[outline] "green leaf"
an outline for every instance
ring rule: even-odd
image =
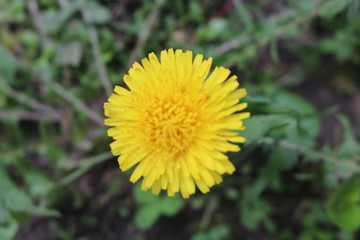
[[[292,125],[287,128],[287,140],[291,141],[299,145],[304,146],[311,148],[314,147],[315,142],[315,138],[318,134],[320,130],[320,122],[317,111],[315,110],[313,106],[299,96],[287,91],[280,91],[276,96],[274,100],[277,103],[287,107],[298,113],[297,120],[297,125]]]
[[[36,207],[31,210],[31,212],[32,214],[46,217],[60,217],[61,215],[61,213],[59,211],[52,209],[40,207]]]
[[[142,191],[141,188],[141,184],[139,183],[133,187],[133,192],[135,199],[137,203],[142,204],[152,203],[157,201],[159,197],[151,193],[151,191]]]
[[[189,12],[188,17],[189,15],[189,20],[199,23],[203,22],[204,20],[204,15],[205,9],[203,9],[202,4],[197,1],[192,0],[189,4]]]
[[[285,126],[292,125],[296,124],[296,123],[295,119],[290,117],[286,115],[280,115],[273,114],[269,115],[253,116],[243,122],[246,127],[246,130],[242,132],[241,131],[241,135],[245,137],[247,139],[247,143],[258,140],[260,137],[265,136],[270,133],[271,130],[278,130],[285,127]]]
[[[140,229],[147,229],[152,226],[161,215],[172,216],[179,212],[182,206],[182,200],[177,196],[172,197],[164,196],[158,196],[151,193],[151,191],[141,191],[141,187],[138,183],[133,189],[135,199],[138,204],[138,208],[135,214],[135,225]]]
[[[258,179],[264,186],[269,185],[273,187],[274,189],[279,190],[281,189],[284,183],[282,181],[279,175],[281,171],[288,170],[294,166],[297,162],[298,158],[298,153],[294,151],[290,151],[284,147],[274,146],[271,151],[269,158],[261,170],[260,175]]]
[[[270,42],[270,55],[271,57],[274,62],[275,63],[279,63],[280,59],[278,49],[278,44],[277,39],[272,39]]]
[[[318,133],[320,129],[319,117],[314,108],[307,102],[298,96],[287,91],[282,90],[274,92],[274,96],[271,100],[263,97],[247,97],[246,100],[249,104],[248,110],[253,114],[249,119],[245,119],[244,123],[247,129],[241,133],[247,140],[247,144],[257,140],[263,136],[270,136],[277,139],[282,138],[286,138],[297,144],[304,146],[311,147],[315,144],[314,138]]]
[[[327,5],[321,9],[320,14],[323,17],[327,18],[331,18],[333,17],[341,11],[345,9],[349,3],[351,1],[347,0],[335,0],[337,1],[333,1],[329,4],[325,4]]]
[[[3,170],[4,169],[0,168],[0,188],[2,192],[0,196],[0,221],[8,220],[10,216],[12,216],[13,212],[23,212],[30,213],[33,205],[29,196],[19,189],[17,187]]]
[[[16,67],[16,61],[12,54],[4,47],[0,44],[0,75],[7,79],[4,80],[8,80],[8,81],[13,79]]]
[[[316,113],[316,112],[312,105],[305,100],[299,96],[291,92],[283,90],[282,90],[278,92],[274,100],[275,102],[291,108],[297,111],[302,115],[310,115]]]
[[[24,178],[25,181],[29,189],[29,192],[33,197],[42,196],[46,195],[48,191],[52,188],[54,184],[52,183],[50,179],[40,172],[27,166],[26,165],[26,170],[24,169],[21,170],[23,174]]]
[[[15,0],[9,1],[5,0],[6,3],[2,6],[0,6],[0,22],[3,23],[9,22],[14,23],[19,23],[23,22],[26,18],[25,3],[25,1],[21,0]]]
[[[136,226],[137,227],[144,230],[150,228],[156,221],[161,214],[161,210],[159,208],[159,197],[151,193],[151,191],[142,191],[141,188],[141,184],[136,184],[133,188],[133,192],[136,202],[138,203],[137,208],[134,219],[134,222]]]
[[[0,239],[3,240],[12,240],[15,235],[19,227],[19,226],[18,222],[14,219],[13,218],[9,218],[4,221],[1,221],[0,224]]]
[[[135,219],[134,217],[135,223],[135,225],[140,229],[144,230],[150,228],[156,221],[160,215],[160,213],[159,209],[150,204],[149,205],[145,205],[138,208],[135,214]]]
[[[249,105],[247,109],[249,111],[254,115],[259,115],[280,114],[284,114],[289,115],[294,117],[298,117],[300,115],[299,112],[294,109],[290,106],[288,106],[285,104],[281,102],[276,102],[275,99],[270,99],[262,97],[256,97],[256,98],[248,96],[249,97],[246,97],[244,101],[249,103]]]
[[[268,216],[271,210],[271,209],[270,205],[266,202],[259,199],[254,199],[256,200],[246,201],[242,202],[242,205],[240,213],[241,217],[241,221],[247,229],[251,230],[255,230],[261,222],[265,220]]]
[[[173,197],[164,197],[161,202],[160,206],[161,212],[162,213],[167,216],[172,216],[179,212],[182,206],[182,200],[178,197],[180,196],[175,196]]]
[[[356,155],[360,155],[360,144],[357,142],[352,130],[350,122],[348,118],[342,115],[338,115],[338,118],[342,126],[344,131],[343,138],[344,140],[339,149],[340,156],[349,157]]]
[[[356,176],[340,186],[330,197],[327,202],[327,211],[330,218],[338,227],[346,231],[352,232],[358,230],[360,227],[360,177]]]
[[[197,233],[191,237],[191,240],[209,240],[209,238],[208,234],[201,232],[199,232]]]
[[[87,6],[87,10],[91,16],[91,18],[93,21],[93,22],[101,24],[104,23],[108,22],[110,19],[110,14],[107,8],[105,8],[101,5],[94,1],[87,1],[86,8]]]
[[[297,11],[304,13],[306,13],[316,8],[318,4],[318,2],[316,1],[298,1],[294,0],[296,1],[290,1],[291,3]]]
[[[214,240],[229,239],[230,230],[228,225],[222,224],[212,227],[211,227],[209,232],[199,232],[192,236],[191,239],[192,240]]]
[[[242,0],[236,0],[238,1],[234,1],[235,5],[235,9],[241,21],[241,22],[245,27],[246,31],[249,32],[254,28],[253,19],[252,19],[250,11],[246,8],[248,8],[247,5],[244,4]]]
[[[83,50],[82,45],[81,43],[77,42],[71,42],[59,46],[57,49],[56,54],[56,63],[60,66],[78,66],[81,60]]]
[[[301,129],[311,138],[316,137],[320,129],[320,123],[316,111],[312,105],[303,99],[299,96],[287,91],[280,91],[277,95],[275,99],[275,103],[276,102],[292,109],[299,113],[300,117],[301,125]]]
[[[6,90],[4,86],[0,84],[0,108],[4,107],[6,105],[7,101],[6,94],[5,95],[6,91],[5,93]],[[1,78],[0,81],[2,81]]]
[[[66,5],[68,6],[64,8],[59,11],[55,11],[52,9],[46,10],[48,11],[43,11],[41,16],[42,22],[45,26],[48,31],[51,32],[55,32],[59,30],[80,8],[78,2],[76,1],[69,1],[69,4]]]
[[[200,41],[210,41],[218,38],[225,33],[224,32],[223,30],[227,28],[227,21],[221,18],[214,18],[204,27],[200,28],[198,32],[197,37],[199,40]]]
[[[229,238],[230,231],[229,226],[225,224],[223,224],[216,226],[211,228],[211,229],[209,233],[209,237],[208,239],[216,240],[227,239]]]

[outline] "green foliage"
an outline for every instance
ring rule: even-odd
[[[192,236],[191,240],[215,240],[228,239],[230,234],[230,230],[228,226],[224,224],[225,225],[218,225],[213,227],[208,231],[210,232],[199,232]]]
[[[333,17],[340,12],[346,8],[351,1],[347,0],[343,0],[345,1],[333,1],[326,5],[320,12],[321,16],[327,18],[331,18]]]
[[[33,214],[45,216],[60,216],[56,211],[44,208],[44,207],[34,205],[31,198],[31,194],[28,194],[20,189],[14,183],[1,167],[0,169],[0,188],[5,194],[0,194],[0,223],[3,225],[0,229],[0,237],[5,240],[12,239],[16,232],[19,226],[22,222],[27,214]],[[37,189],[40,191],[44,191],[43,184],[42,179],[35,179],[40,181],[30,182],[30,184],[39,184],[38,188],[34,187],[32,192],[33,196],[38,196],[34,190]],[[26,175],[28,181],[29,179],[30,181],[31,175],[30,173]],[[41,175],[33,173],[32,177],[36,177]]]
[[[16,61],[15,59],[9,51],[2,46],[0,44],[0,56],[1,54],[0,63],[0,72],[1,76],[9,80],[13,78],[16,68]]]
[[[347,231],[357,231],[360,227],[360,177],[356,176],[340,186],[331,196],[327,201],[327,205],[328,213],[332,221],[339,227]]]
[[[241,207],[242,207],[240,211],[241,217],[241,222],[247,229],[255,231],[259,226],[259,224],[263,222],[265,224],[267,223],[271,225],[271,223],[268,217],[271,211],[272,210],[270,205],[264,201],[255,197],[251,196],[251,190],[249,189],[250,191],[244,191],[245,195],[241,203]]]
[[[337,188],[333,194],[328,199],[326,204],[327,206],[327,211],[330,218],[338,227],[346,231],[352,232],[357,231],[360,227],[360,179],[358,175],[354,175],[356,168],[349,169],[339,168],[337,173],[341,176],[354,176]],[[356,140],[351,130],[351,127],[348,119],[342,115],[337,116],[344,128],[343,142],[339,148],[337,153],[338,157],[358,159],[360,146]]]
[[[146,192],[140,190],[140,184],[136,184],[138,185],[134,189],[134,196],[139,208],[136,213],[134,217],[134,222],[136,226],[140,229],[147,229],[151,227],[161,215],[170,217],[175,215],[181,210],[182,204],[182,200],[177,196],[170,198],[166,196],[157,196],[148,191]]]
[[[75,66],[75,67],[79,65],[82,55],[82,49],[83,49],[81,44],[77,42],[70,42],[72,43],[67,43],[63,45],[58,47],[56,55],[56,61],[59,66]]]
[[[327,223],[328,219],[326,212],[322,203],[317,202],[313,202],[313,203],[310,207],[309,211],[307,211],[306,215],[305,213],[301,220],[304,230],[299,237],[299,239],[303,240],[314,239],[325,240],[329,240],[334,239],[334,237],[332,233],[327,229],[321,227],[320,228],[321,224]]]
[[[102,5],[95,1],[85,1],[87,2],[85,6],[80,6],[80,8],[83,7],[87,7],[89,14],[90,16],[91,14],[92,22],[99,24],[101,24],[106,23],[110,21],[110,13],[108,9],[102,6]],[[84,0],[83,2],[85,2]]]
[[[0,176],[2,181],[0,187],[7,194],[1,195],[0,203],[1,201],[0,210],[0,221],[3,221],[11,217],[12,213],[27,213],[31,212],[33,206],[31,202],[30,196],[19,190],[9,178],[7,174],[1,169]]]
[[[343,138],[344,139],[339,149],[339,155],[343,157],[354,158],[356,158],[360,153],[360,143],[357,142],[353,132],[352,131],[349,119],[342,115],[339,115],[338,118],[339,119],[344,131]]]
[[[200,42],[203,41],[210,41],[216,39],[218,39],[224,37],[224,34],[223,29],[225,29],[229,26],[227,26],[227,21],[224,21],[226,20],[219,18],[221,19],[214,19],[209,22],[204,28],[200,28],[198,31],[197,38]]]
[[[17,229],[18,231],[19,224],[14,219],[10,218],[6,218],[6,220],[1,221],[2,227],[1,225],[0,231],[0,235],[1,239],[8,240],[12,239],[16,233]]]

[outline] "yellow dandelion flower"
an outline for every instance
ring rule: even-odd
[[[145,191],[151,188],[153,193],[157,194],[163,189],[171,196],[180,191],[184,199],[195,193],[197,186],[203,194],[209,192],[209,188],[221,182],[223,173],[233,174],[235,168],[224,153],[230,151],[235,152],[241,150],[237,144],[245,142],[245,138],[237,135],[239,130],[244,130],[243,119],[250,117],[248,112],[239,112],[247,107],[247,103],[240,103],[239,100],[246,95],[246,89],[237,89],[239,85],[236,75],[229,77],[231,71],[223,67],[216,67],[209,76],[212,58],[204,60],[201,54],[196,55],[194,60],[192,51],[186,51],[169,49],[161,52],[160,61],[154,53],[150,53],[148,57],[141,60],[142,65],[135,62],[123,79],[130,90],[118,86],[114,87],[115,92],[104,105],[105,115],[110,118],[105,120],[105,124],[112,127],[107,132],[114,140],[110,145],[112,152],[115,156],[119,155],[118,162],[121,170],[125,171],[137,165],[131,176],[130,181],[134,183],[143,178],[141,189]]]

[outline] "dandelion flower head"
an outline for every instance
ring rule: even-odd
[[[235,152],[240,150],[238,143],[245,143],[245,138],[238,135],[240,130],[244,130],[243,119],[249,117],[249,112],[239,112],[247,107],[247,103],[243,103],[239,100],[246,95],[246,89],[238,89],[239,84],[235,75],[230,77],[230,70],[223,67],[217,67],[209,74],[212,62],[212,58],[204,60],[202,54],[197,54],[194,59],[192,51],[186,51],[169,49],[161,52],[159,60],[155,54],[151,53],[139,63],[135,62],[128,73],[123,77],[128,89],[116,85],[112,95],[104,105],[106,119],[105,124],[111,127],[107,132],[114,140],[110,145],[113,155],[118,156],[118,162],[121,170],[125,171],[135,166],[129,181],[134,183],[142,178],[141,190],[152,189],[153,194],[158,194],[162,190],[166,190],[169,196],[173,196],[179,191],[185,199],[195,193],[197,187],[202,193],[207,193],[211,187],[222,182],[222,174],[231,174],[236,170],[225,154],[230,151]]]

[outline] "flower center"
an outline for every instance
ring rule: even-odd
[[[143,128],[147,141],[155,151],[167,153],[171,155],[177,154],[187,149],[187,148],[193,141],[196,130],[199,125],[198,113],[192,105],[189,99],[171,97],[166,99],[158,99],[151,103],[147,109],[144,118],[145,119]]]

